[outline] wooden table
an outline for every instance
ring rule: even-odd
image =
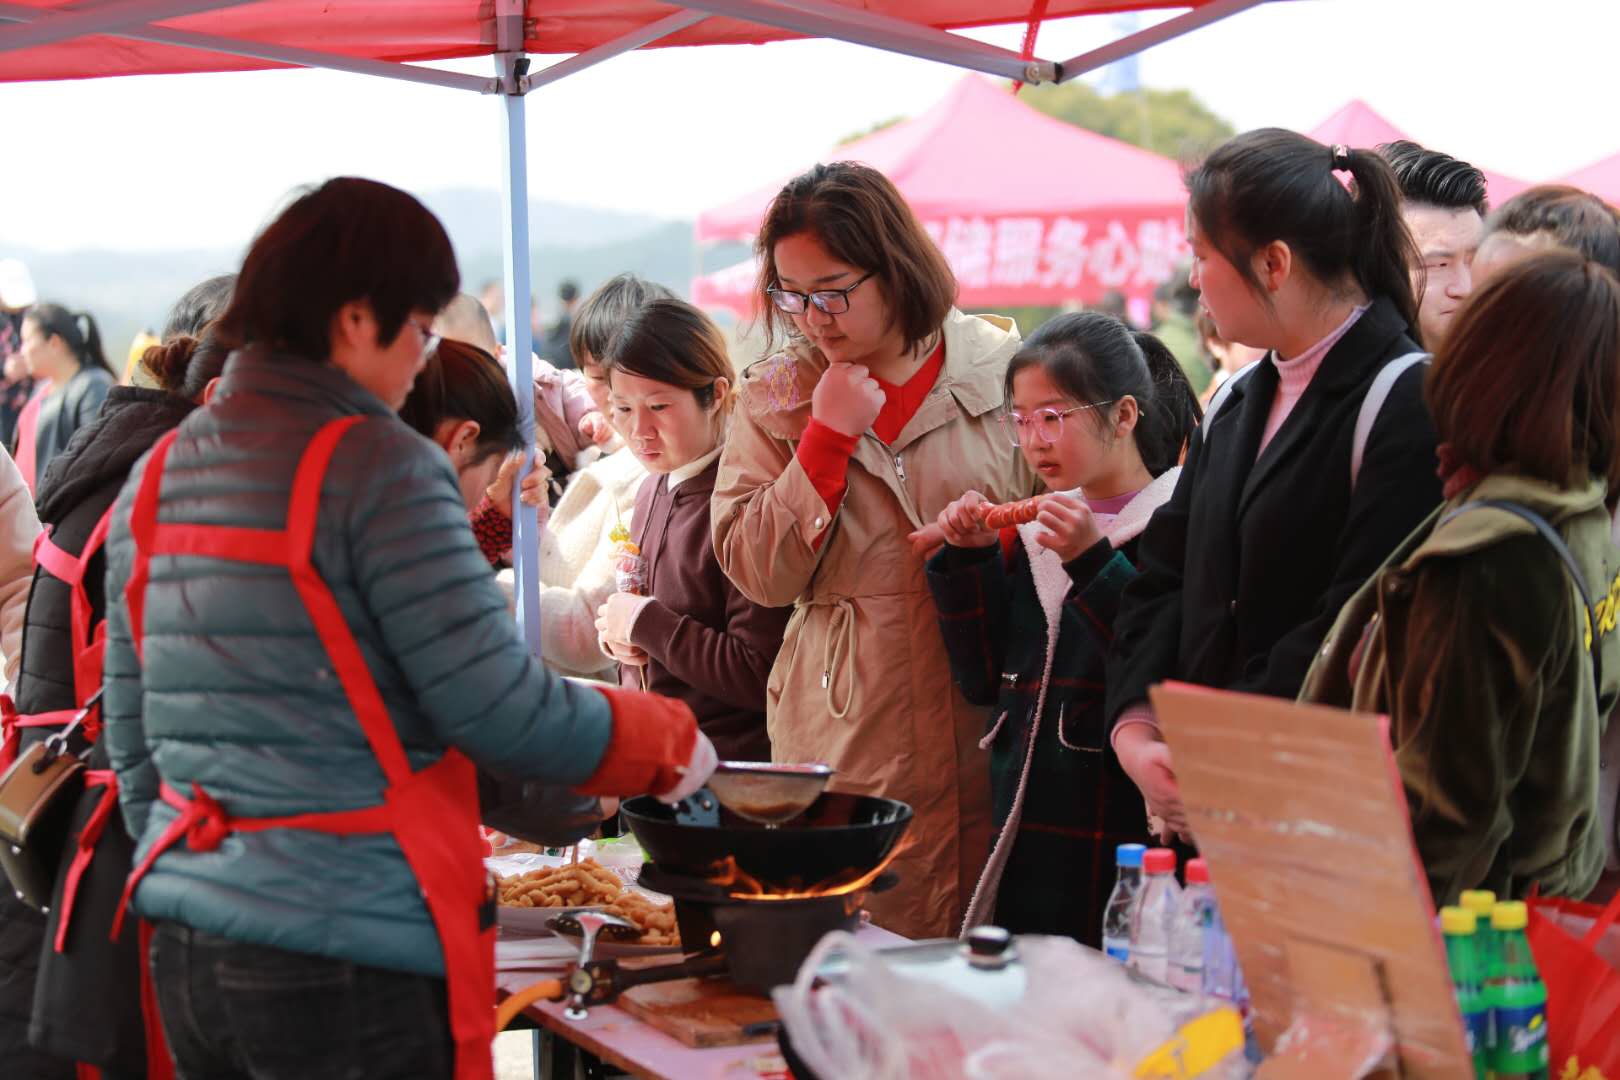
[[[773,1036],[748,1045],[702,1049],[691,1048],[612,1005],[592,1006],[586,1019],[574,1022],[564,1015],[564,1002],[539,1002],[523,1014],[545,1031],[632,1075],[647,1080],[770,1080],[787,1076]],[[502,996],[519,990],[548,975],[532,971],[498,972],[497,987]],[[907,939],[867,924],[856,934],[860,940],[877,948],[904,944]],[[537,1041],[537,1077],[539,1073],[539,1045]],[[573,1080],[571,1075],[555,1080]]]

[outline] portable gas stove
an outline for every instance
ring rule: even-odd
[[[671,808],[647,796],[627,801],[622,808],[625,821],[651,857],[639,875],[638,884],[673,898],[681,939],[692,952],[676,963],[632,967],[595,955],[595,941],[634,936],[635,929],[610,916],[588,914],[579,917],[583,943],[580,960],[567,980],[570,1014],[577,1018],[587,1006],[611,1002],[632,986],[695,977],[726,976],[741,990],[764,995],[773,987],[791,981],[815,944],[830,930],[855,930],[867,895],[893,887],[899,876],[884,869],[896,853],[913,814],[909,806],[894,800],[844,794],[823,794],[800,816],[777,826],[764,826],[712,804],[696,819],[688,806]]]

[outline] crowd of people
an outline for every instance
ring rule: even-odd
[[[0,469],[0,645],[6,659],[4,766],[56,735],[88,759],[65,850],[0,857],[18,889],[0,890],[0,1054],[8,1076],[66,1080],[83,1064],[119,1076],[286,1077],[488,1075],[494,975],[478,825],[563,843],[612,818],[621,795],[688,796],[723,759],[830,763],[838,790],[902,799],[916,812],[893,889],[869,900],[875,922],[910,937],[951,936],[984,922],[1098,943],[1117,843],[1198,844],[1147,691],[1167,679],[1386,714],[1433,900],[1450,904],[1465,889],[1586,897],[1616,865],[1613,779],[1599,761],[1620,687],[1614,511],[1620,498],[1620,214],[1588,193],[1542,186],[1492,209],[1478,169],[1415,144],[1347,149],[1271,128],[1234,137],[1188,173],[1190,275],[1166,296],[1164,340],[1103,311],[1063,313],[1025,335],[1008,319],[959,311],[953,272],[891,181],[858,163],[820,164],[779,191],[757,233],[763,351],[739,358],[703,311],[629,274],[567,299],[566,322],[535,366],[532,430],[523,423],[491,312],[462,288],[445,230],[412,196],[369,180],[336,179],[302,194],[255,239],[238,272],[192,289],[126,386],[116,386],[90,315],[36,299],[0,265],[0,292],[27,384]],[[531,657],[510,616],[513,519],[541,522],[541,657]],[[29,895],[21,857],[45,863],[49,887]]]

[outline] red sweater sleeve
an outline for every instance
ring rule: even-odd
[[[845,435],[813,418],[809,422],[798,445],[797,456],[799,461],[830,513],[836,513],[841,503],[845,490],[848,463],[858,443],[858,437]]]
[[[698,727],[690,707],[683,702],[655,694],[627,690],[596,687],[609,701],[613,720],[612,736],[595,773],[577,789],[581,794],[618,796],[645,793],[659,794],[673,788],[681,776],[676,770],[688,764],[696,743]]]

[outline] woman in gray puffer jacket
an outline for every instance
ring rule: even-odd
[[[454,258],[441,225],[410,195],[366,180],[336,179],[301,197],[261,234],[248,253],[219,333],[237,346],[214,397],[136,467],[119,500],[108,542],[109,621],[104,704],[106,739],[136,854],[132,907],[155,925],[150,956],[165,1033],[182,1075],[285,1077],[488,1076],[493,1014],[492,938],[478,908],[484,893],[472,765],[606,795],[683,795],[707,778],[714,756],[685,707],[655,696],[584,689],[552,677],[529,656],[469,528],[456,477],[444,454],[395,417],[429,348],[432,315],[458,288]]]

